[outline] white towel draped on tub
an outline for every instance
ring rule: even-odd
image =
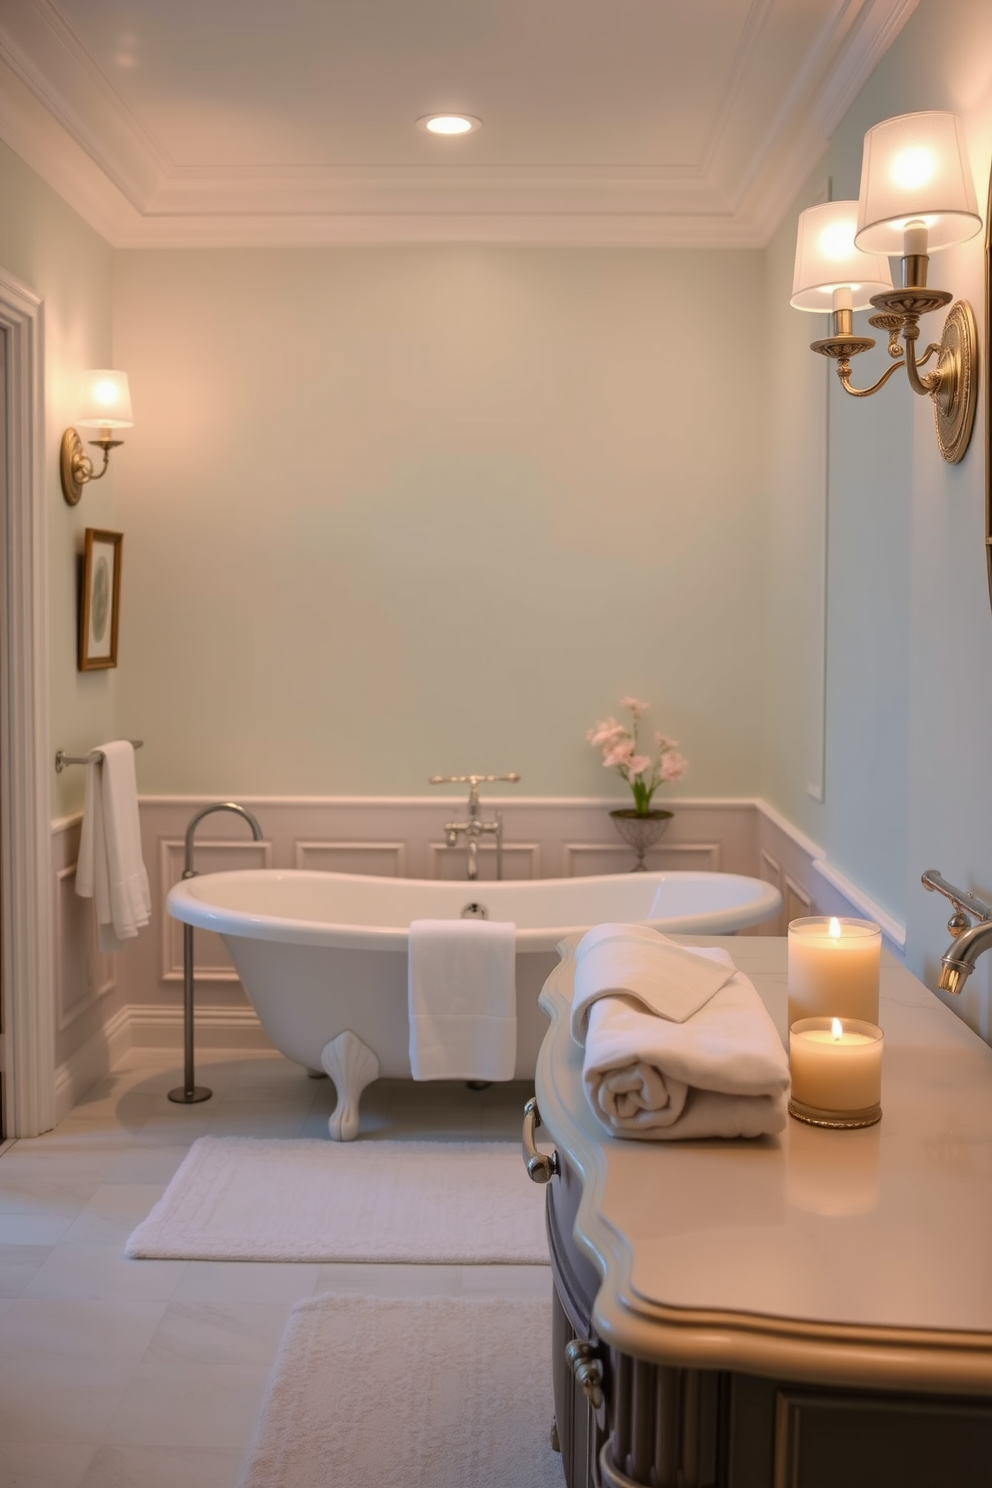
[[[95,899],[100,951],[107,952],[119,950],[150,920],[151,900],[147,875],[142,858],[133,745],[126,741],[115,741],[98,746],[104,760],[92,757],[87,767],[85,801],[75,885],[78,895]]]
[[[415,920],[410,923],[408,965],[409,1053],[414,1080],[449,1079],[509,1080],[513,1077],[516,1059],[515,924],[477,920]]]
[[[730,956],[720,948],[692,948],[692,953],[730,971],[730,978],[693,1014],[680,1023],[647,1010],[645,1003],[625,995],[600,997],[588,1007],[583,1067],[586,1091],[596,1115],[616,1137],[664,1140],[707,1137],[752,1137],[781,1131],[787,1122],[788,1061],[778,1033],[750,980],[734,968]]]

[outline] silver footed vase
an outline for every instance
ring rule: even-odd
[[[635,850],[635,863],[632,872],[646,872],[645,858],[647,853],[665,833],[673,814],[670,810],[652,809],[640,814],[633,808],[618,808],[610,811],[610,815],[618,832],[625,842]]]

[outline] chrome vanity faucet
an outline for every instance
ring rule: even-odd
[[[496,846],[496,880],[502,880],[502,816],[496,811],[494,820],[488,823],[482,820],[478,789],[480,783],[504,782],[517,783],[521,776],[514,772],[506,775],[431,776],[428,783],[435,785],[446,783],[468,783],[470,787],[466,821],[462,822],[447,822],[444,828],[448,847],[456,847],[459,835],[465,834],[467,849],[467,880],[474,881],[478,876],[478,843],[482,834],[493,834]]]
[[[947,926],[953,940],[942,958],[938,989],[955,995],[960,993],[979,956],[992,947],[992,906],[964,891],[957,888],[942,877],[938,870],[930,869],[922,875],[923,886],[929,891],[937,891],[950,900],[955,907]]]

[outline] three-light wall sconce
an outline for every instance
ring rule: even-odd
[[[962,459],[971,437],[977,402],[977,335],[973,311],[965,300],[953,303],[939,343],[930,343],[918,358],[919,317],[950,304],[953,294],[927,286],[929,255],[976,235],[982,226],[967,160],[963,123],[955,114],[932,111],[893,117],[874,126],[865,136],[859,201],[828,202],[807,209],[800,215],[791,305],[799,309],[832,315],[831,335],[811,343],[811,349],[836,361],[842,387],[853,397],[868,397],[877,391],[904,365],[912,390],[933,400],[938,444],[944,460],[954,464]],[[895,361],[871,387],[855,387],[851,381],[851,358],[875,346],[874,338],[853,334],[852,312],[870,307],[875,310],[868,323],[888,335],[888,354]],[[900,284],[893,288],[888,256],[901,258]],[[920,371],[933,357],[933,367]]]
[[[85,484],[102,478],[108,467],[111,450],[124,442],[112,436],[114,431],[132,427],[134,422],[127,373],[108,369],[94,369],[82,373],[79,404],[80,411],[76,421],[80,427],[99,430],[99,437],[89,442],[103,451],[103,463],[99,473],[95,473],[93,463],[84,450],[77,429],[71,426],[63,434],[60,451],[60,466],[62,490],[67,503],[74,506],[80,499]]]

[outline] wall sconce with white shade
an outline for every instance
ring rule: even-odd
[[[103,451],[103,466],[96,474],[92,462],[84,450],[76,428],[70,427],[64,432],[60,452],[61,483],[66,502],[74,506],[79,502],[84,484],[102,478],[109,465],[110,450],[124,443],[113,437],[113,431],[132,427],[134,422],[127,373],[106,369],[93,369],[82,373],[79,404],[80,411],[76,421],[80,427],[98,429],[99,437],[89,442]]]
[[[837,361],[838,375],[846,393],[863,398],[877,392],[902,365],[914,391],[933,399],[938,443],[944,459],[953,464],[961,460],[971,437],[977,401],[977,336],[972,308],[963,300],[951,305],[940,342],[929,344],[920,358],[916,354],[920,316],[950,304],[952,293],[927,287],[929,254],[972,237],[982,226],[967,162],[962,120],[951,113],[927,112],[895,117],[873,127],[865,137],[859,202],[832,202],[808,209],[800,216],[792,304],[800,309],[833,313],[832,335],[810,343],[812,349]],[[895,361],[872,387],[857,388],[850,381],[852,357],[875,346],[873,338],[853,335],[851,310],[874,307],[869,324],[888,333],[888,353]],[[893,287],[886,260],[888,255],[901,257],[900,285]],[[921,376],[920,369],[935,356],[935,366]]]

